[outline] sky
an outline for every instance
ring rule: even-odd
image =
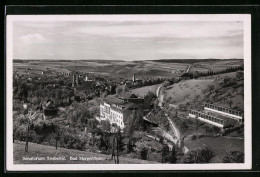
[[[13,59],[68,59],[72,60],[81,59],[98,59],[121,60],[142,60],[165,59],[201,59],[214,58],[218,59],[243,58],[243,22],[239,21],[145,21],[39,21],[22,21],[24,22],[15,21],[13,24]]]

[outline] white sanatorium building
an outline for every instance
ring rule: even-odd
[[[143,114],[142,111],[142,110],[137,104],[129,102],[128,99],[132,97],[132,99],[139,99],[140,103],[142,100],[138,98],[133,98],[136,96],[132,94],[132,95],[129,96],[129,98],[121,97],[114,95],[110,95],[105,98],[103,102],[100,103],[100,119],[103,120],[109,120],[112,125],[115,124],[121,128],[119,129],[124,129],[128,118],[132,114],[134,110],[140,114],[140,113]]]

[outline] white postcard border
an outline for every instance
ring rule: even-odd
[[[6,171],[61,171],[98,170],[229,170],[252,169],[252,119],[251,106],[252,102],[251,87],[251,14],[206,14],[196,15],[192,14],[186,15],[147,15],[142,15],[8,15],[6,23],[6,100],[6,167]],[[243,21],[244,31],[244,101],[245,131],[244,143],[245,153],[245,162],[241,164],[226,164],[222,163],[202,164],[13,164],[13,149],[12,122],[12,102],[13,64],[12,66],[13,58],[13,21]]]

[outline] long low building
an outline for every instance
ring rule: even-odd
[[[205,114],[207,113],[198,112],[200,111],[190,110],[189,115],[189,117],[194,118],[200,119],[199,120],[210,124],[218,127],[223,128],[227,126],[226,121],[222,119],[209,115]]]
[[[237,120],[239,122],[243,122],[243,113],[239,111],[226,108],[211,104],[205,103],[204,106],[204,111],[209,112],[207,111],[213,112],[229,117],[229,118]]]

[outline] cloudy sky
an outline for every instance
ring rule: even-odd
[[[13,23],[13,54],[15,59],[110,59],[133,60],[170,59],[195,59],[218,58],[224,59],[235,58],[243,58],[243,23],[235,21],[216,21],[208,22],[202,21],[198,22],[176,21],[130,21],[126,22],[122,21],[62,21],[21,22],[17,21]]]

